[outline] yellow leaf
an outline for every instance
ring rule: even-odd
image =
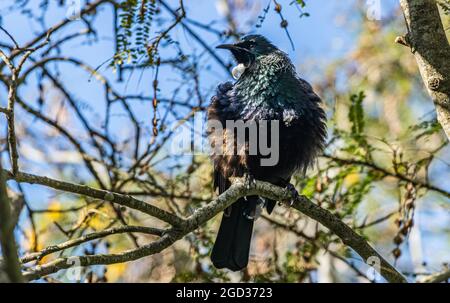
[[[127,264],[125,263],[119,263],[117,264],[108,265],[107,268],[106,277],[108,281],[109,282],[114,282],[118,280],[122,275],[125,271],[127,267]]]
[[[44,223],[45,221],[49,222],[58,221],[60,218],[61,220],[62,215],[59,211],[61,210],[61,204],[59,201],[53,200],[49,203],[48,210],[52,211],[44,214],[43,219]]]
[[[347,175],[344,180],[344,183],[346,187],[349,187],[353,185],[358,182],[359,182],[360,178],[359,174],[357,173],[351,173]]]

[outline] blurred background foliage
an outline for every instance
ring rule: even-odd
[[[16,114],[21,170],[101,188],[100,181],[109,189],[134,195],[179,215],[187,215],[213,198],[211,164],[206,153],[174,155],[170,148],[177,130],[193,124],[195,113],[203,113],[217,84],[231,78],[227,72],[232,62],[226,54],[215,53],[214,45],[249,32],[263,33],[291,55],[301,76],[311,83],[324,101],[329,119],[328,149],[305,178],[295,177],[295,186],[320,206],[330,210],[365,237],[412,281],[446,267],[450,257],[449,203],[450,191],[449,150],[446,137],[437,123],[433,105],[424,89],[415,60],[408,48],[394,43],[395,37],[405,33],[404,19],[396,1],[381,1],[381,20],[370,20],[366,1],[349,1],[345,4],[329,1],[246,1],[236,0],[186,1],[182,7],[178,1],[124,0],[114,7],[105,3],[53,37],[52,43],[73,34],[79,36],[35,56],[20,92],[20,108]],[[306,217],[278,206],[273,215],[260,218],[256,224],[249,265],[243,273],[231,273],[214,269],[208,259],[219,221],[219,216],[161,253],[129,263],[83,268],[83,282],[200,281],[367,282],[367,266],[334,235]],[[22,192],[27,202],[16,230],[21,255],[89,233],[124,224],[158,226],[156,220],[106,202],[25,185],[10,184],[10,191]],[[23,43],[64,17],[70,1],[1,1],[1,24]],[[153,236],[124,234],[110,236],[45,257],[38,262],[44,264],[61,255],[117,253],[153,240]],[[47,117],[69,131],[93,160],[94,177],[72,142],[42,116]],[[441,0],[442,21],[446,30],[450,26],[448,3]],[[47,281],[65,281],[64,271],[48,277]],[[45,64],[47,70],[32,65],[46,58],[59,58]],[[2,106],[7,92],[3,86],[0,91]],[[4,130],[0,141],[5,149],[6,142]],[[4,34],[0,41],[7,44]],[[2,118],[2,130],[7,128]]]

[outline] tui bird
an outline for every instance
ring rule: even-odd
[[[223,143],[227,138],[233,140],[233,153],[213,153],[212,157],[214,164],[214,187],[221,193],[227,190],[233,177],[245,177],[250,183],[256,179],[294,190],[289,178],[296,172],[306,174],[306,169],[313,164],[316,157],[323,149],[326,137],[326,116],[321,106],[321,100],[314,92],[310,84],[296,75],[295,69],[287,55],[261,35],[247,35],[234,44],[224,44],[217,47],[231,51],[238,65],[234,68],[232,74],[237,79],[235,83],[227,82],[218,86],[217,91],[208,108],[208,122],[218,121],[225,130],[221,133],[210,131],[209,135],[212,146]],[[254,220],[256,219],[261,208],[265,207],[270,214],[277,202],[255,196],[249,196],[238,200],[224,211],[221,223],[211,255],[212,264],[217,268],[227,268],[234,271],[247,267]],[[239,120],[246,123],[253,122],[261,126],[261,121],[278,122],[276,132],[272,128],[264,133],[258,127],[258,136],[252,141],[251,132],[246,131],[244,150],[238,151],[235,130],[225,127],[228,121],[234,122]],[[268,156],[259,149],[252,153],[248,143],[261,142],[261,133],[266,134],[265,141],[272,145],[277,144],[278,157],[276,163],[269,165],[262,165],[262,160]]]

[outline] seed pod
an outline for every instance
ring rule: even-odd
[[[408,234],[408,228],[405,226],[400,229],[400,233],[405,236]]]
[[[316,184],[316,192],[321,193],[322,191],[322,183],[320,179],[321,178],[318,178]]]
[[[399,248],[395,248],[392,252],[395,258],[398,259],[401,255],[401,250]]]
[[[281,24],[279,25],[283,28],[286,28],[288,25],[288,21],[286,20],[282,20]]]
[[[413,208],[414,208],[414,201],[413,199],[409,199],[405,202],[405,206],[407,210],[409,210]]]
[[[395,236],[393,240],[396,245],[400,245],[403,241],[403,237],[399,234]]]
[[[275,8],[274,10],[278,13],[280,13],[282,8],[282,6],[278,3],[276,3]]]
[[[407,235],[409,231],[408,227],[405,226],[404,225],[400,231],[401,234],[405,236]]]
[[[414,223],[413,219],[409,219],[405,224],[405,227],[408,228],[408,229],[413,227]]]

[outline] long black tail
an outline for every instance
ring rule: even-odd
[[[216,268],[227,268],[233,271],[237,271],[246,267],[248,263],[250,246],[253,228],[254,220],[253,218],[258,200],[258,196],[251,196],[246,199],[242,198],[237,201],[231,206],[224,211],[221,223],[212,252],[211,257],[212,262]]]

